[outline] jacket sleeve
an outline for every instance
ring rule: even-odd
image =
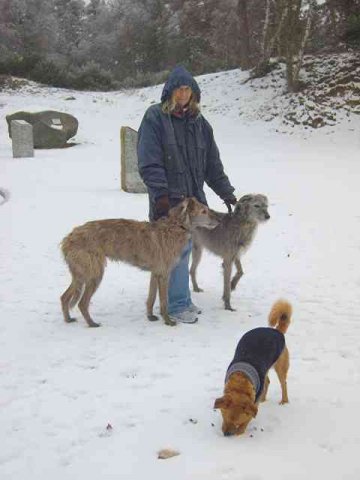
[[[164,161],[164,152],[162,146],[160,124],[156,119],[155,113],[149,108],[145,114],[138,132],[138,138],[137,151],[139,172],[141,177],[148,189],[151,197],[156,200],[159,197],[168,193],[168,185]]]
[[[220,197],[224,200],[233,194],[234,190],[235,190],[224,171],[224,168],[220,156],[218,148],[215,142],[212,128],[208,122],[204,118],[204,133],[205,137],[207,154],[206,163],[205,180],[209,187]]]

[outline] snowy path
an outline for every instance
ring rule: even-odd
[[[263,192],[269,196],[271,220],[260,228],[254,244],[243,259],[245,274],[233,296],[234,313],[222,310],[220,260],[206,253],[199,269],[199,282],[206,291],[193,297],[203,309],[199,324],[170,327],[144,319],[148,275],[127,266],[110,264],[90,309],[102,327],[90,330],[78,315],[78,322],[70,325],[63,323],[58,299],[70,279],[59,252],[59,242],[74,226],[90,219],[122,217],[145,219],[147,204],[146,195],[133,196],[119,191],[119,125],[138,126],[145,100],[159,90],[149,89],[139,95],[115,97],[97,94],[76,94],[77,100],[71,107],[84,127],[78,136],[83,145],[60,151],[37,151],[34,159],[12,159],[6,132],[0,133],[0,186],[10,192],[11,200],[0,207],[0,444],[0,479],[7,480],[50,478],[54,480],[102,479],[243,480],[319,480],[358,480],[360,473],[358,455],[360,436],[356,421],[360,395],[360,285],[359,140],[347,126],[330,136],[321,132],[306,140],[300,135],[277,135],[260,122],[247,124],[234,117],[210,116],[228,174],[240,193]],[[241,438],[222,437],[220,414],[211,409],[215,398],[221,394],[224,374],[240,336],[251,327],[265,325],[270,305],[280,296],[293,303],[294,318],[286,337],[292,359],[289,377],[289,405],[279,407],[280,387],[272,374],[268,402],[260,406],[258,415]],[[64,110],[69,106],[57,92],[47,96],[3,95],[1,117],[30,101]],[[166,447],[178,449],[182,455],[165,461],[156,460],[156,451]],[[222,202],[209,192],[209,202],[214,208],[223,209]],[[211,105],[211,89],[203,94]]]

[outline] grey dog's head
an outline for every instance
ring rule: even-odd
[[[261,194],[246,194],[239,199],[235,205],[234,214],[243,220],[254,221],[258,223],[266,221],[270,218],[268,211],[268,201],[266,196]]]

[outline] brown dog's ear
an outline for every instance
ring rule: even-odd
[[[189,204],[190,198],[185,198],[181,203],[181,213],[185,213],[189,207]]]
[[[231,398],[227,396],[222,396],[224,397],[218,398],[216,399],[213,408],[218,409],[218,408],[225,409],[231,408],[232,404],[232,402]]]
[[[193,211],[195,206],[196,200],[194,197],[189,197],[191,198],[187,198],[188,203],[187,204],[187,210],[191,212],[192,211]]]

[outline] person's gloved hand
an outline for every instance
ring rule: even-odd
[[[232,213],[232,210],[231,205],[236,205],[237,201],[236,196],[232,194],[223,200],[226,205],[229,213]]]
[[[158,219],[162,217],[167,216],[170,208],[169,197],[168,195],[163,195],[156,200],[155,205],[155,219]]]

